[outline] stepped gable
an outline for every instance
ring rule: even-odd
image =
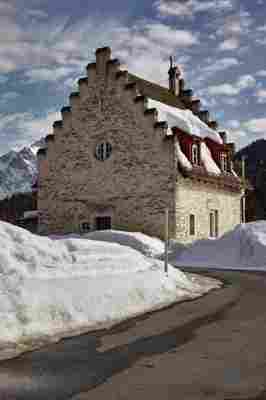
[[[164,208],[169,208],[171,225],[169,229],[171,235],[181,238],[188,233],[186,221],[189,214],[195,213],[201,222],[202,230],[197,233],[202,238],[208,230],[208,221],[202,217],[202,208],[208,213],[217,207],[223,212],[221,232],[227,230],[234,224],[239,222],[239,204],[241,193],[241,188],[237,179],[229,168],[226,135],[219,135],[218,131],[210,129],[210,126],[217,129],[217,123],[210,119],[208,110],[202,110],[200,99],[194,98],[192,89],[186,89],[184,80],[180,78],[180,70],[171,64],[169,73],[169,85],[168,89],[120,69],[119,60],[111,58],[111,51],[109,47],[96,49],[96,62],[87,64],[87,76],[78,80],[79,91],[69,94],[69,104],[64,105],[61,110],[62,120],[54,122],[52,135],[46,136],[46,149],[38,152],[39,176],[38,204],[40,233],[65,233],[81,229],[101,229],[103,223],[110,227],[140,231],[161,237],[164,215]],[[189,171],[182,165],[182,152],[184,161],[186,156]],[[207,136],[211,137],[209,146]]]
[[[157,108],[147,108],[147,99],[150,98],[168,106],[176,108],[180,110],[190,110],[210,128],[217,131],[218,127],[218,122],[210,119],[209,110],[201,110],[201,102],[199,98],[194,98],[192,89],[185,89],[185,83],[184,79],[180,78],[180,72],[178,68],[173,66],[172,61],[169,72],[169,89],[152,82],[120,69],[120,63],[118,59],[111,59],[111,51],[109,47],[104,47],[96,50],[96,62],[87,64],[87,77],[81,77],[78,81],[79,91],[70,93],[69,98],[69,105],[63,106],[61,110],[62,120],[53,122],[53,134],[46,137],[46,150],[40,152],[39,162],[41,162],[52,152],[57,135],[62,135],[62,130],[71,131],[74,136],[75,132],[72,128],[72,112],[79,107],[84,97],[88,96],[89,86],[92,81],[98,81],[102,80],[103,84],[108,86],[108,81],[116,81],[118,86],[128,93],[134,101],[135,107],[140,107],[146,119],[148,119],[156,132],[159,131],[162,137],[169,136],[169,130],[167,121],[158,119],[159,114]],[[220,132],[223,144],[214,143],[214,148],[210,149],[214,161],[219,164],[217,149],[222,150],[228,155],[229,165],[231,162],[231,144],[226,144],[226,132]],[[173,127],[172,132],[180,137],[185,137],[189,135],[191,140],[199,142],[204,140],[188,133],[177,127]],[[202,176],[208,172],[203,168],[200,169],[193,167],[189,174],[185,171],[185,176]],[[228,181],[229,187],[234,181],[238,189],[239,181],[237,177],[231,176]],[[212,181],[217,178],[217,182],[222,182],[223,175],[218,177],[212,176]],[[175,79],[175,85],[170,80]],[[170,89],[174,86],[174,91]]]

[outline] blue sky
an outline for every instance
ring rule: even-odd
[[[238,148],[266,135],[266,0],[144,0],[137,2],[130,0],[72,0],[0,0],[0,145],[0,155],[11,149],[18,149],[51,132],[53,120],[60,119],[60,108],[68,103],[68,96],[74,89],[78,78],[85,75],[85,66],[94,59],[95,49],[100,46],[111,46],[114,57],[118,57],[131,72],[166,86],[170,54],[181,68],[188,88],[193,88],[195,97],[201,98],[204,108],[209,109],[212,119],[218,119],[220,130],[228,130],[229,140],[235,141]]]

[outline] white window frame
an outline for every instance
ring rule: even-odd
[[[198,144],[194,143],[192,145],[192,151],[191,149],[192,153],[191,158],[192,164],[197,165],[199,165],[199,148]]]
[[[227,166],[228,160],[227,155],[226,153],[222,153],[220,154],[220,158],[221,170],[224,172],[228,171],[227,170]]]

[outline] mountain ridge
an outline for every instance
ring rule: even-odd
[[[15,193],[22,192],[28,192],[32,190],[32,186],[37,176],[37,159],[36,150],[45,144],[43,137],[28,147],[25,147],[18,151],[12,150],[5,154],[0,157],[0,200],[10,196]]]

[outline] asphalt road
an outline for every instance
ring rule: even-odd
[[[121,325],[109,332],[103,331],[68,339],[14,359],[0,362],[0,400],[21,400],[64,399],[81,400],[160,399],[200,400],[204,399],[249,400],[262,400],[266,398],[266,273],[214,272],[205,274],[225,279],[227,283],[223,289],[214,291],[197,300],[184,302]]]

